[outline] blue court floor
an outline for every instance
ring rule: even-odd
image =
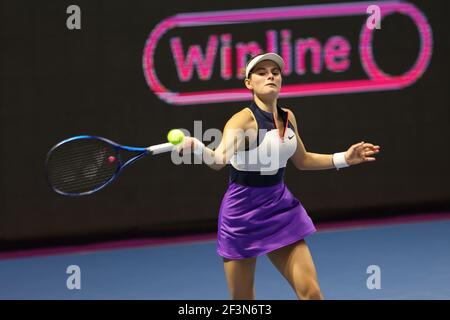
[[[95,252],[8,259],[0,260],[0,299],[146,299],[195,300],[229,299],[221,259],[216,253],[214,240],[200,242],[109,250]],[[377,226],[318,232],[307,239],[318,272],[319,282],[325,299],[450,299],[450,220]],[[296,299],[292,289],[264,255],[258,259],[255,279],[256,299]],[[69,290],[66,281],[72,275],[65,272],[71,264],[80,267],[79,282],[82,288]],[[380,289],[369,289],[367,283],[372,274],[366,273],[369,266],[379,266],[379,278]]]

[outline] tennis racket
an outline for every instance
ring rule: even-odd
[[[173,151],[174,145],[171,143],[163,143],[144,148],[140,147],[136,147],[124,146],[102,137],[86,135],[80,135],[62,141],[57,144],[48,152],[45,165],[47,180],[51,188],[57,193],[66,196],[82,196],[94,193],[102,189],[117,179],[122,170],[136,161],[148,155],[155,155],[161,153]]]

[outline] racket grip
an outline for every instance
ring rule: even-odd
[[[154,145],[147,148],[148,152],[153,155],[156,154],[162,153],[169,152],[173,150],[174,146],[172,143],[164,143],[162,144]]]

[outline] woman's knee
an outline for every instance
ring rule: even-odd
[[[306,300],[322,300],[323,298],[320,288],[317,282],[315,281],[311,281],[308,285],[299,287],[300,288],[296,288],[296,292],[299,299]]]

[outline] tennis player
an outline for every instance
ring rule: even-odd
[[[253,93],[253,101],[248,107],[233,115],[226,123],[220,145],[213,151],[196,138],[188,137],[176,149],[181,153],[193,153],[206,159],[214,159],[207,164],[212,168],[218,170],[229,164],[229,184],[221,204],[218,221],[217,252],[223,259],[227,283],[232,299],[255,299],[254,276],[257,257],[266,254],[274,265],[289,283],[299,299],[323,299],[312,257],[304,238],[317,231],[306,210],[287,188],[284,182],[285,165],[289,158],[297,169],[302,170],[338,169],[376,160],[374,156],[380,151],[380,147],[363,141],[352,145],[347,151],[330,154],[320,154],[307,152],[298,132],[296,118],[291,110],[279,106],[278,99],[282,83],[283,58],[274,53],[266,53],[254,57],[247,63],[244,84]]]

